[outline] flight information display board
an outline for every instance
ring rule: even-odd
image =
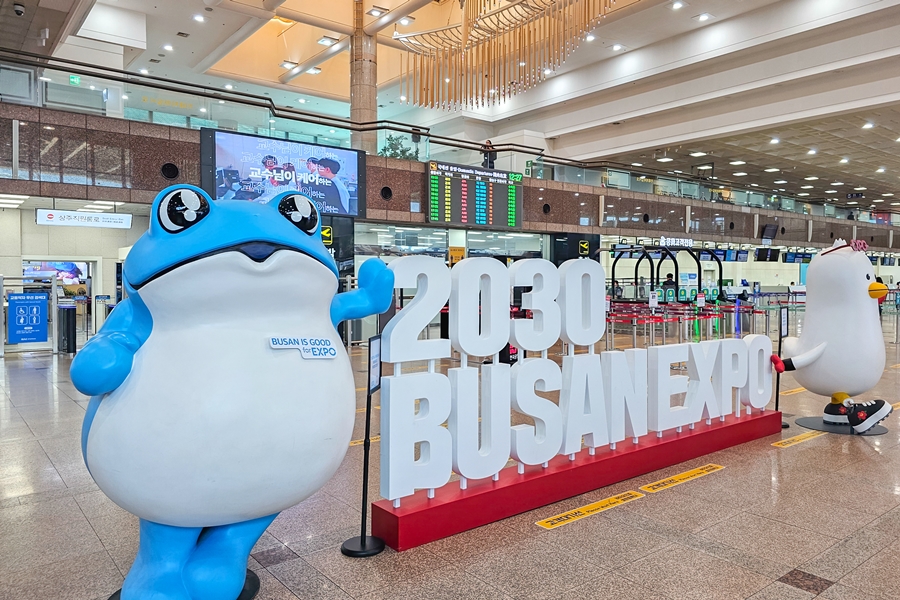
[[[434,222],[516,228],[521,226],[522,174],[440,162],[429,161],[429,206],[426,214],[428,221]]]

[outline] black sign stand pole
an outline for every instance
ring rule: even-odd
[[[779,324],[778,349],[777,353],[780,359],[782,352],[782,344],[785,333],[782,323],[785,321],[783,315],[780,315]],[[775,410],[779,411],[780,389],[780,383],[781,373],[776,372],[776,387]],[[782,429],[789,428],[790,424],[784,421],[782,423]],[[788,310],[784,308],[779,309],[782,311]]]
[[[372,403],[372,394],[380,389],[381,359],[380,361],[381,335],[369,338],[369,380],[367,384],[367,397],[365,417],[365,430],[363,446],[364,453],[360,536],[348,539],[341,545],[341,553],[349,557],[367,557],[377,555],[385,549],[385,543],[381,538],[367,535],[368,483],[370,452],[370,430]],[[373,365],[372,354],[374,348],[377,353],[377,373],[373,381]]]

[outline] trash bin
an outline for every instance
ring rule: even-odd
[[[57,328],[58,334],[58,352],[70,355],[76,354],[77,317],[75,305],[58,306],[58,324]]]

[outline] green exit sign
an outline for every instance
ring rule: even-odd
[[[75,86],[80,86],[80,76],[76,75],[70,75],[69,77],[69,81],[70,85]]]

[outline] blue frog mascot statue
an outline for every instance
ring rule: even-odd
[[[179,185],[162,190],[152,205],[149,231],[136,242],[125,262],[122,280],[128,295],[73,361],[70,377],[78,390],[91,397],[83,426],[82,448],[86,465],[100,489],[117,504],[140,518],[140,550],[120,592],[123,600],[233,600],[254,595],[245,585],[256,577],[245,569],[251,548],[278,513],[312,495],[334,474],[348,449],[355,417],[355,386],[350,362],[335,329],[340,322],[387,311],[393,296],[393,274],[380,259],[367,260],[359,270],[358,290],[337,294],[338,271],[321,238],[319,217],[313,202],[298,192],[282,193],[266,205],[243,201],[214,201],[197,186]]]

